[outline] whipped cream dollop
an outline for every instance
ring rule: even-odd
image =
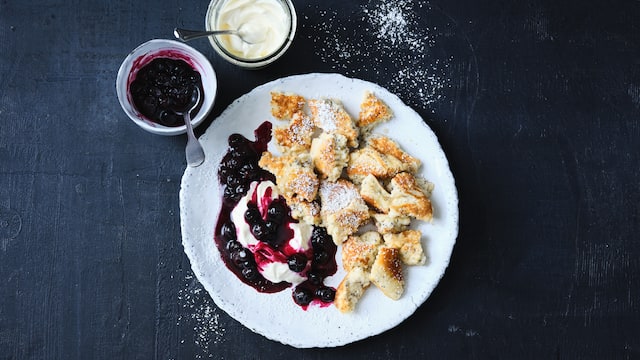
[[[210,20],[212,29],[229,30],[238,30],[241,36],[225,35],[220,37],[220,41],[223,47],[230,53],[241,58],[250,60],[264,58],[276,52],[285,43],[291,28],[291,19],[288,11],[280,0],[227,0],[221,6],[215,18]]]
[[[296,285],[306,281],[306,271],[310,265],[310,260],[302,271],[297,272],[290,269],[287,261],[292,255],[300,254],[309,260],[313,254],[311,239],[313,227],[303,222],[289,222],[278,225],[286,227],[279,232],[286,234],[285,239],[276,246],[267,242],[259,240],[252,231],[252,225],[246,220],[245,215],[251,204],[256,206],[263,221],[267,221],[269,205],[280,198],[280,194],[275,184],[270,181],[255,181],[250,184],[247,194],[240,199],[230,215],[231,219],[235,226],[237,239],[243,246],[251,251],[254,255],[258,270],[264,278],[274,283],[278,283],[284,281]]]

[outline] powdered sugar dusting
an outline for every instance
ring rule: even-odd
[[[294,121],[291,122],[290,130],[291,140],[294,143],[303,146],[309,143],[315,127],[313,122],[310,117],[300,113],[296,113]]]
[[[311,170],[304,169],[304,170],[298,173],[288,185],[292,190],[302,198],[310,201],[315,197],[318,187],[318,182],[317,177],[313,174]]]
[[[304,115],[299,115],[303,117],[302,118],[299,125],[293,126],[292,125],[292,130],[294,134],[298,139],[302,139],[304,137],[308,136],[308,134],[313,132],[314,128],[314,125],[312,121],[308,116]],[[301,141],[303,140],[298,140]]]
[[[320,128],[327,132],[334,132],[338,130],[337,123],[336,112],[334,103],[331,100],[320,100],[314,101],[314,109],[316,110],[314,113],[314,119]]]
[[[356,188],[352,186],[347,186],[341,182],[336,183],[325,181],[322,182],[319,190],[322,201],[322,210],[331,213],[333,213],[346,208],[356,199],[361,198]]]
[[[350,233],[356,232],[363,222],[363,212],[358,212],[354,210],[349,210],[351,211],[346,211],[340,214],[337,219],[337,223]]]
[[[209,295],[189,270],[185,278],[184,288],[178,290],[178,300],[183,310],[177,320],[177,326],[192,326],[193,342],[200,348],[201,353],[195,355],[195,359],[210,358],[215,358],[215,353],[210,353],[214,345],[224,342],[225,329],[220,322],[220,316],[218,308],[214,305]],[[185,333],[191,333],[191,330],[187,328]],[[181,343],[186,342],[182,338]]]
[[[438,24],[442,22],[424,25],[424,18],[431,19],[431,4],[406,0],[370,0],[355,13],[347,14],[315,8],[313,18],[307,17],[305,23],[310,23],[311,33],[310,40],[314,43],[316,55],[325,63],[330,64],[334,70],[340,71],[349,76],[378,79],[381,74],[394,74],[387,83],[379,83],[398,95],[410,105],[432,111],[436,103],[445,100],[445,90],[452,87],[448,74],[452,56],[437,53],[438,40],[447,29],[439,29]],[[346,33],[346,22],[352,28],[357,29],[352,33]]]
[[[383,42],[385,46],[389,49],[393,47],[406,47],[414,51],[422,52],[425,48],[425,39],[419,36],[420,32],[413,28],[416,23],[416,15],[412,10],[410,6],[411,2],[407,1],[391,1],[387,2],[380,2],[374,3],[372,7],[367,7],[363,8],[365,18],[371,26],[373,31],[377,38]]]
[[[408,67],[401,69],[396,73],[396,77],[391,81],[390,86],[393,88],[404,88],[409,90],[419,98],[422,99],[425,105],[431,105],[443,99],[443,89],[451,87],[450,80],[443,80],[446,76],[446,70],[449,66],[448,62],[444,66],[440,66],[441,61],[436,58],[432,65],[421,68],[417,61],[413,64],[413,68]],[[425,83],[430,86],[424,86]]]

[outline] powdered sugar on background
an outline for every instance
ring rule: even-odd
[[[215,345],[225,341],[225,330],[220,321],[220,311],[215,305],[209,295],[195,277],[191,271],[188,271],[183,286],[178,292],[178,298],[180,306],[183,310],[178,318],[177,326],[193,326],[193,342],[197,345],[201,352],[195,355],[195,359],[211,358],[215,358],[210,349],[214,349]],[[185,338],[180,341],[185,343]],[[187,333],[190,333],[187,328]]]
[[[315,53],[324,63],[331,64],[332,69],[349,76],[365,78],[375,81],[377,75],[394,74],[387,83],[377,82],[398,95],[408,104],[434,112],[433,105],[444,98],[445,90],[452,86],[448,70],[453,57],[435,53],[441,32],[436,24],[424,26],[425,15],[433,11],[430,4],[405,0],[371,0],[352,14],[344,14],[336,10],[325,10],[317,6],[312,11],[314,16],[305,16],[303,25],[310,28],[310,39],[314,44]],[[347,22],[351,29],[357,29],[351,33],[347,32]],[[388,75],[380,78],[389,79]]]
[[[406,1],[379,1],[373,2],[369,5],[362,8],[364,15],[363,19],[371,26],[368,30],[373,32],[383,47],[389,50],[396,48],[405,48],[420,53],[424,51],[429,39],[428,29],[423,30],[417,28],[417,13],[413,10],[414,2]],[[416,4],[421,10],[424,4]]]

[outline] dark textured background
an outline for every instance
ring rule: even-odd
[[[219,95],[213,115],[196,131],[200,134],[231,101],[258,85],[286,75],[313,72],[336,72],[380,83],[420,112],[437,134],[450,161],[459,191],[461,216],[460,233],[450,266],[435,292],[413,316],[399,326],[380,335],[341,348],[297,350],[256,335],[217,309],[194,277],[181,245],[178,203],[179,182],[185,166],[183,155],[185,136],[161,137],[148,134],[129,121],[116,100],[114,85],[117,69],[129,51],[150,38],[170,38],[173,26],[201,27],[208,1],[156,1],[0,0],[0,359],[113,359],[270,358],[335,359],[440,358],[623,359],[640,358],[640,155],[640,1],[436,1],[411,5],[413,30],[435,39],[421,57],[409,50],[384,48],[362,19],[366,11],[385,1],[294,1],[299,15],[299,31],[293,46],[279,62],[261,71],[244,71],[220,61],[205,39],[192,44],[210,58],[219,76]],[[445,83],[435,96],[420,96],[416,91]],[[401,71],[415,82],[397,81]],[[423,75],[434,69],[440,82]],[[347,56],[337,49],[341,46],[351,51]]]

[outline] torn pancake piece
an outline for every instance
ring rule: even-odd
[[[343,243],[342,252],[342,263],[346,271],[350,271],[357,267],[359,267],[369,272],[375,260],[378,252],[378,247],[383,244],[381,235],[377,232],[373,231],[369,231],[359,236],[349,236],[348,240]]]
[[[334,304],[339,311],[343,313],[352,312],[359,301],[370,284],[369,274],[361,268],[357,267],[347,273],[337,288],[335,293]]]
[[[389,213],[391,201],[391,196],[373,174],[368,174],[361,183],[360,188],[360,194],[366,203],[380,212],[385,213]]]
[[[425,180],[416,178],[411,174],[406,172],[402,172],[393,177],[388,185],[390,190],[391,199],[390,204],[390,213],[397,213],[425,221],[430,222],[433,217],[433,210],[431,202],[429,198],[434,186]]]
[[[362,102],[360,106],[360,110],[357,124],[361,129],[361,131],[368,131],[380,123],[388,120],[393,117],[393,113],[387,105],[370,91],[366,91]]]
[[[381,213],[375,213],[371,215],[373,219],[378,232],[381,234],[398,233],[408,229],[411,223],[411,218],[407,216],[396,213],[391,213],[387,214]]]
[[[313,169],[312,163],[309,155],[304,153],[298,154],[290,154],[278,157],[267,151],[263,153],[259,162],[259,166],[275,175],[276,179],[276,185],[288,202],[295,198],[299,198],[300,200],[313,201],[318,193],[319,181]]]
[[[385,244],[390,247],[395,248],[399,250],[399,256],[402,262],[407,265],[424,265],[426,262],[426,257],[421,242],[421,232],[417,230],[407,230],[400,233],[394,234],[386,234],[383,236]]]
[[[402,264],[400,258],[400,250],[386,246],[381,246],[378,250],[378,254],[375,261],[372,266],[370,276],[370,280],[377,287],[388,297],[394,300],[398,300],[402,295],[404,291],[404,278]]]
[[[310,154],[316,169],[322,179],[326,179],[333,182],[337,180],[341,175],[344,168],[347,164],[349,159],[349,151],[346,137],[340,134],[323,133],[318,137],[313,139],[310,150]]]
[[[367,145],[379,152],[393,157],[401,161],[405,166],[405,171],[416,173],[421,164],[421,161],[402,150],[398,144],[393,140],[385,136],[379,135],[374,135],[367,138],[366,141]]]
[[[288,153],[292,152],[297,153],[307,151],[310,149],[312,142],[312,137],[314,133],[315,126],[311,118],[302,112],[297,112],[292,115],[290,122],[287,126],[277,127],[273,129],[273,133],[275,141],[279,148],[284,153]]]
[[[309,201],[303,200],[298,197],[295,197],[288,200],[287,203],[291,210],[291,215],[294,219],[306,222],[306,223],[316,225],[321,225],[320,207],[317,201]]]
[[[288,120],[292,118],[294,114],[298,113],[303,111],[306,100],[303,96],[291,93],[285,93],[277,91],[271,91],[271,112],[274,117],[280,120]]]
[[[354,148],[358,146],[359,129],[356,125],[352,117],[348,114],[339,100],[333,99],[311,99],[308,103],[314,123],[319,128],[328,133],[335,133],[340,134],[346,137],[348,146]]]
[[[370,219],[369,209],[359,193],[357,188],[350,182],[340,178],[337,182],[322,181],[319,189],[322,223],[326,228],[328,233],[332,236],[335,243],[339,245],[346,240],[348,236],[353,234]]]

